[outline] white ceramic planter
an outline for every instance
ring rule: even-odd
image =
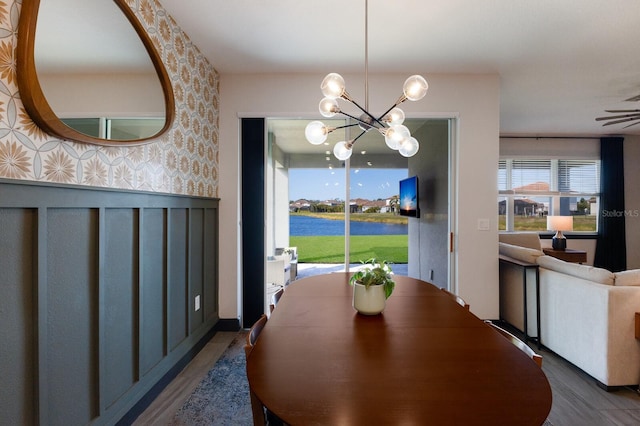
[[[366,315],[375,315],[379,314],[384,310],[386,301],[384,286],[378,285],[369,286],[368,288],[361,284],[355,283],[353,285],[353,307],[360,313]]]

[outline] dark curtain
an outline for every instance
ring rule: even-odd
[[[241,155],[242,173],[241,199],[242,205],[242,283],[243,301],[242,306],[243,328],[249,328],[264,313],[265,305],[265,298],[264,294],[265,278],[264,264],[265,260],[265,233],[264,229],[265,217],[264,207],[265,203],[264,183],[265,179],[265,120],[261,118],[242,118],[241,123],[241,129],[242,151]],[[221,242],[222,248],[225,242]]]
[[[626,270],[625,210],[624,187],[623,137],[607,137],[601,139],[600,145],[601,149],[600,207],[600,213],[598,227],[598,235],[594,262],[594,266],[604,268],[613,272]]]

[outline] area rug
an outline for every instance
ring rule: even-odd
[[[206,376],[200,383],[178,411],[169,425],[174,426],[199,426],[210,425],[231,426],[253,425],[248,383],[246,377],[246,368],[244,350],[245,337],[243,333],[239,333],[234,339]]]

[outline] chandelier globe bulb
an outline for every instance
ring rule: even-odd
[[[385,142],[389,148],[395,150],[399,149],[401,141],[410,137],[411,137],[409,129],[403,125],[394,125],[387,129],[385,136]]]
[[[402,109],[395,107],[383,118],[383,121],[387,122],[390,126],[402,124],[403,123],[405,119],[405,115]]]
[[[336,73],[328,73],[323,80],[321,84],[321,90],[324,96],[332,99],[336,99],[342,96],[346,92],[345,87],[345,80],[340,74]]]
[[[337,159],[342,161],[346,160],[351,157],[352,153],[352,148],[351,144],[345,141],[342,141],[335,144],[334,149],[333,148],[334,155]]]
[[[413,136],[402,141],[398,150],[401,155],[405,157],[412,157],[418,152],[419,148],[419,143]]]
[[[319,145],[325,142],[328,136],[329,131],[327,127],[322,122],[318,121],[313,121],[308,123],[305,129],[305,136],[308,142],[314,145]]]
[[[319,104],[319,111],[321,115],[327,118],[331,118],[341,111],[340,110],[337,100],[328,97],[324,97]]]
[[[428,90],[428,84],[426,80],[423,76],[417,75],[411,75],[405,82],[403,86],[403,90],[404,96],[408,99],[412,101],[417,101],[423,98],[426,94]]]

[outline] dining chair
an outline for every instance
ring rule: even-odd
[[[252,391],[249,385],[249,389],[252,411],[253,422],[254,426],[264,426],[268,425],[279,426],[284,424],[281,420],[267,409]],[[253,324],[246,336],[246,343],[244,347],[245,354],[245,358],[248,358],[262,330],[267,323],[268,317],[263,313],[258,320]]]
[[[246,336],[246,343],[244,347],[245,354],[245,358],[248,359],[258,337],[267,322],[267,315],[262,314],[258,320],[252,325]],[[254,426],[264,426],[267,424],[265,407],[249,387],[249,389],[252,410],[253,422]]]
[[[270,313],[272,313],[283,294],[284,292],[284,288],[281,288],[273,294],[271,298],[270,311]]]
[[[448,295],[452,298],[459,304],[468,310],[470,310],[470,306],[464,299],[457,295],[453,293],[452,293],[444,288],[441,288],[441,291]]]
[[[489,320],[485,320],[485,323],[489,324],[504,337],[526,354],[542,369],[542,363],[543,357],[537,353],[523,341],[508,331],[497,325]]]

